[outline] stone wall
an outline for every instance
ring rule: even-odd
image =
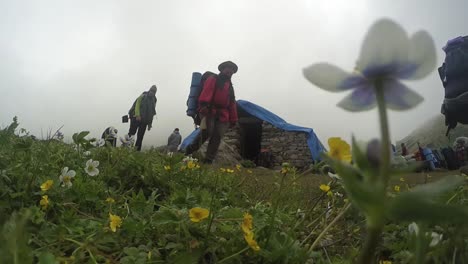
[[[289,132],[277,128],[268,123],[264,122],[263,127],[261,147],[265,149],[269,149],[272,153],[275,167],[281,166],[282,162],[287,162],[298,168],[303,168],[312,164],[312,159],[309,147],[308,148],[306,134],[302,132]]]
[[[261,148],[270,150],[273,157],[273,167],[279,167],[283,162],[287,162],[298,168],[304,168],[312,164],[312,159],[309,147],[308,148],[306,134],[301,132],[290,132],[279,129],[266,122],[263,122],[262,129],[262,137]],[[224,141],[240,154],[240,130],[238,126],[235,128],[231,129],[225,134]]]

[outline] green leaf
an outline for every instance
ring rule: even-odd
[[[437,181],[422,185],[417,186],[410,191],[410,193],[427,197],[435,196],[440,195],[447,192],[452,190],[461,185],[464,181],[463,177],[458,175],[450,175],[452,176],[447,176]]]
[[[361,150],[353,135],[352,140],[352,155],[354,163],[362,170],[367,170],[371,168],[371,166],[364,151]]]
[[[468,217],[468,208],[455,205],[449,205],[433,202],[421,193],[411,193],[404,193],[395,198],[390,203],[387,212],[388,216],[392,219],[400,221],[408,221],[421,222],[431,224],[452,223],[468,225],[466,220]]]
[[[180,252],[172,259],[171,263],[179,264],[192,263],[199,263],[199,260],[201,256],[202,252],[198,251],[194,251],[190,253],[188,252]]]
[[[39,264],[55,264],[57,263],[56,259],[54,255],[48,252],[43,252],[39,257]]]
[[[353,166],[337,161],[332,161],[338,174],[342,180],[343,185],[348,195],[355,205],[367,214],[370,215],[379,214],[382,209],[383,201],[385,197],[385,193],[383,185],[379,182],[371,183],[365,182],[361,171]]]
[[[243,217],[243,213],[247,211],[246,210],[242,210],[239,208],[229,208],[227,209],[221,210],[218,215],[221,218],[241,218]]]
[[[174,212],[168,209],[161,209],[161,210],[155,213],[153,218],[152,223],[156,224],[157,225],[161,225],[171,223],[179,223],[181,220],[178,215]]]

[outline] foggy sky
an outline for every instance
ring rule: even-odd
[[[448,39],[461,35],[468,35],[466,13],[468,2],[464,0],[439,1],[433,0],[322,0],[246,0],[226,1],[222,0],[122,1],[41,1],[5,0],[0,2],[0,127],[8,126],[13,116],[18,116],[21,126],[39,137],[50,129],[54,130],[64,125],[62,130],[68,140],[75,131],[91,130],[91,137],[99,137],[107,126],[116,126],[121,136],[128,131],[128,124],[122,124],[120,118],[126,113],[136,98],[153,84],[158,86],[157,117],[153,124],[154,129],[145,135],[144,146],[165,144],[170,133],[177,126],[184,137],[194,129],[191,120],[185,113],[192,71],[217,71],[217,64],[230,59],[239,65],[239,72],[232,77],[237,99],[244,99],[263,106],[291,123],[312,128],[325,145],[328,137],[337,136],[349,140],[352,134],[361,139],[370,139],[379,136],[376,109],[362,113],[349,113],[335,106],[347,93],[329,93],[313,86],[302,75],[302,68],[314,63],[326,61],[350,71],[354,66],[366,31],[373,22],[384,17],[397,21],[411,34],[424,28],[433,36],[438,51],[438,65],[442,63],[444,56],[442,49]],[[426,100],[413,110],[402,112],[389,112],[392,141],[400,139],[431,117],[439,114],[444,92],[436,70],[427,79],[406,83]]]

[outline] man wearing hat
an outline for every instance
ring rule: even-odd
[[[129,111],[130,122],[129,137],[137,134],[137,138],[135,146],[138,151],[141,151],[142,142],[146,129],[150,131],[152,127],[153,118],[156,114],[156,110],[155,110],[157,99],[155,95],[157,91],[156,85],[154,85],[147,91],[142,93],[135,101]]]
[[[216,156],[222,138],[230,125],[234,127],[238,120],[236,103],[234,91],[231,80],[231,76],[237,72],[238,68],[236,64],[230,61],[222,62],[218,67],[220,73],[217,75],[213,74],[206,78],[203,84],[203,88],[198,100],[199,106],[199,114],[201,117],[201,122],[200,127],[201,131],[192,143],[186,149],[185,154],[189,155],[198,150],[203,143],[209,138],[209,141],[204,161],[204,163],[212,163]]]

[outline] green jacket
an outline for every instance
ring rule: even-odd
[[[155,110],[157,99],[155,96],[149,96],[147,92],[143,92],[135,101],[129,111],[129,114],[131,118],[138,116],[140,116],[143,123],[148,123],[146,124],[152,125],[153,118],[156,114],[156,110]]]

